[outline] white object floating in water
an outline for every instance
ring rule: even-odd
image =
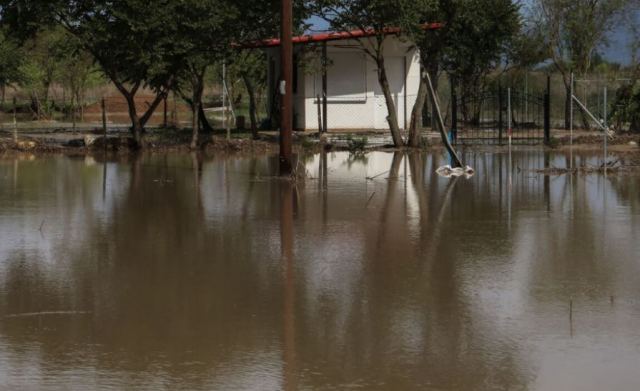
[[[452,168],[450,165],[446,165],[437,169],[436,172],[439,176],[448,178],[464,176],[468,179],[468,178],[472,177],[475,173],[474,169],[469,166]]]

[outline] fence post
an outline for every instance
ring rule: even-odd
[[[163,127],[166,129],[168,126],[168,105],[167,101],[168,97],[168,93],[164,96],[163,103]]]
[[[71,101],[72,103],[71,107],[72,113],[72,128],[74,132],[76,129],[77,124],[76,123],[76,117],[77,111],[76,102],[75,98],[72,97]],[[38,119],[39,117],[39,112],[38,114]]]
[[[451,106],[452,110],[451,115],[452,115],[451,120],[451,133],[452,143],[457,144],[457,134],[458,104],[455,79],[451,78]],[[433,128],[434,120],[432,117],[431,122]],[[435,101],[431,103],[435,106]]]
[[[607,103],[608,95],[607,97],[608,90],[607,92],[607,87],[605,84],[604,91],[603,100],[604,100],[603,104],[603,108],[604,142],[604,159],[603,163],[605,176],[607,172],[607,165],[608,133],[608,117],[607,119],[608,113]]]
[[[574,126],[573,122],[574,106],[574,76],[573,71],[570,76],[570,120],[569,118],[570,124],[570,145],[572,148],[573,144],[573,131]],[[573,168],[572,165],[571,168]]]
[[[13,98],[13,126],[14,130],[13,135],[14,141],[16,144],[18,140],[17,131],[17,118],[16,114],[17,108],[17,101],[15,95]]]
[[[497,91],[498,99],[498,144],[502,146],[503,132],[503,99],[501,85],[502,84],[498,83]]]
[[[325,40],[322,47],[322,120],[323,120],[321,133],[327,133],[328,129],[328,120],[327,122],[328,114],[328,99],[327,95],[328,87],[328,60],[327,47],[327,43]]]
[[[317,114],[318,122],[318,130],[319,134],[323,134],[323,123],[322,110],[322,106],[321,102],[322,102],[320,95],[318,94],[316,97]]]
[[[550,75],[547,75],[547,84],[545,93],[544,98],[544,144],[549,145],[551,141],[551,137],[550,130],[551,126],[550,121],[550,111],[551,107],[550,100]]]
[[[512,120],[513,122],[511,107],[511,88],[507,88],[507,104],[508,110],[507,114],[508,122],[507,129],[508,135],[509,147],[511,147],[512,143]]]
[[[104,97],[103,96],[101,100],[102,118],[103,133],[104,139],[104,143],[105,151],[107,148],[107,126],[106,109],[106,105]]]
[[[172,117],[172,121],[174,128],[178,129],[179,127],[179,118],[178,114],[177,99],[176,94],[177,93],[173,92],[173,98]]]

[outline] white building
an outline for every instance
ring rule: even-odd
[[[294,76],[294,126],[296,130],[317,131],[321,125],[322,99],[318,100],[323,95],[322,80],[322,46],[326,45],[328,63],[327,74],[327,130],[368,130],[389,128],[387,120],[388,112],[384,96],[378,80],[376,63],[364,51],[361,44],[369,45],[372,33],[358,30],[353,32],[333,33],[303,36],[294,38],[295,47]],[[420,79],[419,53],[412,43],[399,37],[394,32],[390,32],[385,41],[384,48],[386,71],[397,112],[399,128],[407,128],[418,91]],[[279,74],[279,40],[275,39],[262,43],[267,49],[269,65],[268,83],[269,87],[269,107],[277,108]]]

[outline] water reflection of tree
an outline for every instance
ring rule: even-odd
[[[282,184],[280,202],[280,235],[281,257],[283,270],[284,284],[283,331],[283,351],[284,373],[283,379],[285,390],[297,390],[298,367],[296,363],[296,346],[295,283],[294,242],[293,224],[294,214],[294,192],[294,187],[292,183],[286,182]]]
[[[367,218],[361,227],[363,242],[362,255],[364,270],[344,287],[337,286],[334,295],[348,295],[348,300],[338,300],[325,294],[317,298],[318,304],[299,314],[300,332],[307,337],[300,352],[299,365],[306,367],[324,363],[317,369],[323,376],[307,378],[310,387],[339,387],[347,379],[368,379],[360,385],[367,387],[375,384],[399,388],[424,387],[449,388],[473,388],[480,379],[490,379],[489,384],[518,385],[526,384],[523,375],[519,372],[513,352],[506,348],[499,337],[478,327],[475,322],[486,323],[486,319],[468,319],[473,312],[464,291],[466,281],[461,281],[460,270],[464,268],[463,262],[447,238],[454,228],[449,220],[447,194],[454,193],[455,185],[441,187],[428,164],[435,167],[435,158],[427,164],[428,155],[397,153],[392,159],[388,176],[377,190],[378,196],[364,211],[375,219]],[[359,233],[332,230],[326,233],[336,240],[348,240],[352,243],[360,237]],[[406,157],[410,171],[411,185],[407,187],[400,177],[402,162]],[[416,206],[419,213],[417,232],[408,221],[415,220]],[[355,259],[344,258],[336,261],[342,263],[358,263]],[[335,365],[335,357],[341,357],[339,365]],[[323,257],[317,257],[317,262],[326,262]],[[502,352],[496,362],[496,351]],[[316,238],[322,242],[329,238]]]
[[[584,294],[589,284],[596,297],[616,288],[613,270],[593,264],[594,258],[582,241],[597,241],[600,234],[590,221],[597,212],[585,181],[574,185],[515,175],[511,193],[506,192],[505,156],[476,156],[475,166],[484,169],[482,177],[456,182],[436,177],[437,155],[421,153],[393,156],[387,180],[380,177],[371,206],[363,206],[371,192],[363,192],[360,210],[353,192],[343,194],[331,186],[330,170],[350,168],[321,155],[317,192],[307,189],[298,196],[287,182],[255,179],[270,173],[271,163],[266,158],[218,163],[213,156],[145,156],[129,162],[128,187],[101,225],[87,219],[87,242],[92,246],[75,245],[61,269],[20,268],[30,254],[13,254],[9,262],[11,270],[4,275],[7,307],[26,312],[54,306],[93,310],[90,317],[62,320],[41,345],[47,357],[57,356],[57,341],[89,341],[100,348],[70,344],[69,351],[95,361],[100,370],[168,374],[169,386],[212,388],[223,364],[240,380],[258,361],[265,365],[257,372],[282,375],[282,388],[340,388],[349,383],[370,388],[476,388],[480,381],[488,387],[523,388],[527,386],[526,357],[520,357],[519,330],[500,328],[495,318],[509,314],[482,299],[487,284],[502,290],[506,279],[523,284],[528,306],[546,311],[567,296]],[[36,321],[22,320],[16,323],[0,322],[2,334],[11,346],[20,346],[38,333],[24,334]],[[313,267],[339,270],[320,281],[314,281]],[[67,285],[51,283],[54,272],[69,273]],[[512,230],[508,230],[506,204],[509,196],[513,202]],[[584,281],[572,285],[571,272],[583,268]],[[406,160],[411,182],[401,180],[402,160]],[[513,265],[528,264],[523,275],[514,275]],[[574,207],[567,217],[562,192]],[[343,276],[338,265],[349,265],[350,276]],[[310,290],[312,284],[323,285],[324,291]],[[225,190],[218,186],[218,178],[225,178]],[[550,210],[555,216],[531,215]],[[634,188],[626,185],[632,199]],[[95,194],[83,194],[89,201]]]
[[[50,329],[41,349],[54,360],[58,357],[57,340],[90,341],[88,345],[69,345],[69,353],[93,359],[98,367],[113,371],[130,370],[152,373],[158,360],[167,364],[158,375],[169,374],[175,379],[193,379],[192,388],[206,388],[206,382],[216,380],[209,371],[218,365],[240,359],[245,354],[256,351],[256,359],[278,346],[271,333],[281,324],[280,284],[273,285],[267,281],[278,281],[277,271],[261,262],[265,260],[270,224],[257,224],[256,231],[246,233],[240,220],[228,220],[223,226],[205,223],[200,197],[194,197],[202,179],[202,158],[198,156],[144,156],[130,160],[129,189],[118,202],[104,225],[90,219],[86,222],[88,247],[73,242],[68,250],[55,257],[67,260],[62,278],[70,283],[56,286],[48,283],[47,271],[33,275],[36,269],[21,270],[19,257],[7,261],[16,268],[4,276],[6,285],[14,288],[7,290],[8,312],[30,312],[53,308],[89,310],[89,318],[69,317],[62,319],[59,328]],[[25,336],[17,331],[37,326],[30,317],[4,326],[3,335],[15,346],[20,346]],[[260,229],[267,238],[250,242]],[[186,361],[202,363],[191,368],[181,365]],[[260,189],[256,197],[264,197],[266,189]],[[23,284],[38,285],[36,289],[27,288]],[[245,365],[267,365],[245,361]],[[46,318],[44,324],[51,326],[53,321]],[[41,330],[29,334],[43,336]],[[114,353],[121,359],[112,361]],[[101,347],[93,353],[95,344]]]

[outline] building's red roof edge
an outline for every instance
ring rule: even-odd
[[[331,32],[305,35],[293,37],[293,44],[299,44],[314,43],[340,40],[344,40],[375,36],[378,32],[372,28],[365,30],[361,29],[341,32]],[[263,48],[280,46],[280,38],[273,38],[242,45],[237,45],[248,48]],[[436,30],[441,28],[445,25],[442,23],[426,23],[421,26],[423,30]],[[396,27],[388,27],[383,30],[383,34],[397,34],[401,32],[401,29]]]

